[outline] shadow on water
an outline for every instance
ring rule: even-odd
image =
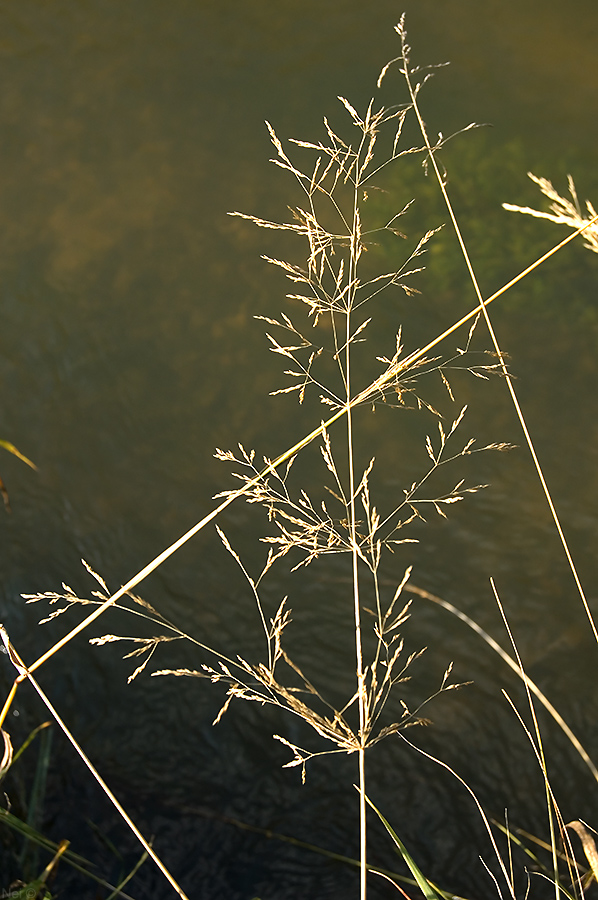
[[[320,420],[321,406],[267,395],[280,384],[279,368],[253,315],[275,315],[288,285],[259,255],[276,255],[278,238],[225,215],[234,208],[278,219],[296,199],[283,174],[267,164],[271,149],[262,121],[272,120],[280,136],[315,137],[324,113],[340,121],[336,94],[366,103],[381,65],[399,51],[392,27],[402,9],[392,2],[334,4],[253,0],[251,4],[103,0],[94,4],[24,0],[0,8],[0,375],[3,386],[0,431],[39,465],[36,474],[8,455],[1,463],[14,511],[1,517],[3,620],[24,658],[33,659],[65,631],[66,616],[38,629],[39,608],[22,604],[19,593],[58,589],[63,580],[85,596],[94,587],[79,561],[82,556],[116,588],[211,508],[211,496],[231,484],[229,472],[212,457],[214,447],[244,445],[274,456]],[[275,712],[239,704],[213,729],[222,694],[202,682],[141,677],[126,687],[131,666],[114,647],[95,649],[81,639],[40,671],[40,680],[112,787],[193,898],[344,898],[356,891],[356,874],[337,863],[232,827],[217,815],[232,817],[356,857],[358,849],[353,759],[315,761],[303,788],[274,732],[309,742],[303,728]],[[558,239],[557,228],[503,212],[501,201],[537,205],[527,169],[563,185],[571,170],[582,198],[598,199],[594,151],[598,137],[596,44],[598,13],[594,2],[488,2],[404,0],[415,58],[451,62],[425,90],[430,130],[448,132],[475,120],[495,126],[455,139],[442,158],[485,293],[490,293]],[[464,475],[492,486],[456,509],[447,522],[432,519],[383,571],[389,586],[413,563],[415,583],[458,605],[507,645],[487,579],[494,576],[528,668],[592,753],[597,744],[594,647],[525,449],[472,461]],[[596,257],[575,245],[493,307],[493,316],[593,606],[597,530]],[[406,691],[412,703],[434,690],[451,658],[458,678],[476,684],[439,700],[430,711],[433,727],[409,734],[417,744],[455,766],[492,814],[546,836],[543,788],[530,748],[500,693],[503,686],[523,705],[518,683],[461,623],[419,599],[405,637],[411,648],[430,647]],[[456,783],[397,739],[378,746],[371,756],[372,793],[430,876],[474,898],[489,893],[476,857],[489,853],[471,803]],[[204,531],[141,586],[140,595],[205,643],[256,657],[261,631],[245,585],[213,532]],[[286,592],[294,612],[289,644],[313,680],[336,697],[352,691],[352,637],[345,568],[335,562],[296,576],[277,568],[265,595],[273,609]],[[56,735],[43,826],[52,839],[67,837],[110,878],[117,863],[86,820],[91,819],[133,865],[139,849]],[[391,343],[400,320],[412,347],[472,307],[473,297],[447,226],[431,244],[418,298],[395,297],[379,311],[375,344]],[[399,494],[423,459],[422,427],[409,412],[361,412],[364,441],[375,445],[379,487]],[[417,202],[404,220],[408,243],[447,219],[432,182],[412,160],[385,177],[370,213],[382,217],[415,195]],[[503,384],[456,376],[460,404],[469,403],[465,428],[481,442],[522,440]],[[595,821],[594,788],[562,736],[546,722],[551,761],[566,817]],[[222,516],[222,525],[252,572],[260,567],[262,522],[247,505],[237,503]],[[17,741],[45,715],[23,688],[9,727]],[[130,892],[135,896],[171,897],[160,875],[145,865]],[[159,651],[158,666],[199,666],[198,654],[178,644]],[[373,826],[372,863],[398,866],[384,835]],[[90,899],[96,890],[64,868],[57,886]],[[307,487],[316,487],[324,473],[314,447],[301,470]],[[131,633],[131,620],[112,612],[92,632]],[[397,247],[383,242],[370,253],[382,266]],[[391,896],[389,885],[372,882],[372,898]]]

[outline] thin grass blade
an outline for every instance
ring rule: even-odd
[[[56,853],[59,845],[39,832],[29,826],[16,816],[4,809],[0,808],[0,821],[10,828],[48,852]],[[108,890],[112,891],[119,890],[114,885],[91,872],[90,869],[94,864],[82,856],[69,849],[61,856],[62,860],[74,869]],[[135,900],[121,890],[120,896],[128,900]]]
[[[437,891],[423,874],[390,824],[366,795],[366,800],[368,804],[376,814],[386,829],[413,875],[418,886],[427,900],[443,900],[443,896],[447,896]]]

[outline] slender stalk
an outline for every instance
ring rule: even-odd
[[[368,868],[367,861],[367,821],[366,816],[367,810],[366,806],[365,761],[365,749],[362,745],[358,751],[359,767],[359,788],[360,810],[360,897],[365,900],[367,893],[367,872]],[[362,694],[363,692],[363,678],[362,680]]]
[[[358,753],[359,765],[360,874],[360,899],[366,900],[367,890],[367,839],[365,761],[366,723],[366,702],[364,678],[358,565],[359,561],[356,528],[354,455],[353,440],[353,419],[350,401],[351,395],[351,311],[354,296],[353,292],[348,296],[346,322],[345,372],[347,408],[347,442],[349,481],[350,526],[352,549],[352,568],[357,682],[359,714],[359,733],[360,745]],[[359,251],[358,216],[358,182],[355,183],[352,234],[352,243],[349,272],[349,284],[354,284],[356,280],[356,270]],[[358,171],[359,154],[355,170]]]
[[[190,539],[214,519],[235,500],[260,482],[267,474],[272,472],[319,436],[328,427],[343,416],[347,409],[343,406],[336,414],[268,465],[257,475],[236,492],[232,494],[142,569],[114,594],[39,658],[29,667],[29,671],[33,672],[101,615],[118,600],[134,588]]]
[[[553,808],[554,798],[549,779],[542,737],[531,692],[526,680],[522,678],[525,686],[528,704],[532,718],[536,740],[535,749],[542,774],[544,783],[550,834],[551,851],[553,866],[553,872],[555,892],[555,900],[559,900],[560,894],[555,825]],[[493,579],[491,578],[490,583],[504,624],[511,642],[516,660],[521,672],[524,673],[524,668],[498,593]],[[555,803],[555,811],[559,812]]]
[[[358,752],[359,758],[360,839],[360,900],[366,900],[367,852],[366,803],[365,766],[366,719],[366,707],[361,626],[357,539],[356,533],[355,489],[352,425],[352,413],[349,408],[347,415],[347,430],[349,473],[350,507],[350,521],[352,545],[352,570],[354,609],[357,685],[358,691],[360,748]],[[350,385],[349,348],[347,346],[347,362],[346,371],[348,388]],[[346,322],[349,323],[349,315]]]
[[[408,57],[404,54],[404,73],[421,133],[451,220],[465,262],[491,339],[500,363],[512,401],[548,505],[571,572],[596,641],[598,644],[598,631],[593,617],[574,561],[538,457],[510,374],[508,370],[486,307],[477,278],[450,199],[446,187],[445,180],[441,174],[436,159],[434,149],[430,143],[426,127],[417,102],[417,92],[413,87],[409,72]],[[587,228],[596,217],[585,224]],[[405,48],[403,32],[401,36]]]
[[[359,786],[360,808],[360,895],[362,900],[366,899],[367,847],[365,789],[365,768],[366,712],[361,623],[357,542],[356,534],[355,487],[352,424],[352,413],[349,408],[347,415],[347,431],[349,474],[350,520],[352,547],[352,573],[354,608],[357,686],[358,692],[360,749],[359,747]],[[350,386],[349,348],[347,345],[346,372],[348,390]],[[349,326],[349,315],[347,315],[347,326]]]

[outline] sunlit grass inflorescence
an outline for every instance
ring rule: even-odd
[[[280,268],[293,285],[289,312],[257,317],[268,324],[270,349],[287,363],[287,383],[271,392],[295,394],[301,404],[313,389],[326,407],[345,416],[346,434],[342,437],[322,423],[320,431],[325,495],[315,498],[294,481],[296,454],[287,459],[284,471],[266,456],[263,470],[256,465],[254,451],[217,451],[216,457],[241,467],[236,476],[243,486],[216,495],[229,501],[243,495],[248,503],[262,505],[275,532],[261,537],[270,547],[260,576],[253,578],[221,529],[220,538],[245,575],[263,628],[267,657],[257,664],[239,656],[229,658],[186,635],[130,591],[126,592],[136,605],[128,609],[161,627],[162,633],[147,637],[106,634],[91,641],[97,645],[125,642],[134,647],[125,655],[139,661],[129,680],[142,673],[161,645],[188,638],[213,657],[196,668],[161,668],[151,674],[206,678],[227,688],[218,722],[234,697],[279,707],[302,719],[333,747],[311,751],[277,734],[293,755],[287,766],[300,766],[304,777],[306,761],[329,752],[359,755],[359,781],[362,875],[361,895],[365,898],[366,843],[364,754],[367,748],[405,728],[425,721],[419,713],[430,697],[411,708],[400,689],[411,677],[411,667],[424,650],[407,651],[401,631],[411,615],[401,596],[412,569],[407,568],[391,598],[380,587],[379,570],[383,552],[417,540],[407,528],[430,509],[445,518],[450,507],[486,485],[468,485],[460,477],[452,488],[433,491],[433,476],[442,467],[482,450],[506,450],[510,445],[494,442],[478,449],[472,437],[457,443],[465,406],[444,425],[444,417],[426,397],[423,382],[435,377],[453,405],[452,370],[461,369],[483,379],[502,369],[496,361],[480,361],[470,348],[478,318],[473,320],[464,346],[445,357],[430,356],[416,348],[406,353],[402,329],[397,321],[391,353],[387,347],[369,349],[370,326],[378,303],[387,295],[414,297],[419,293],[412,280],[422,269],[426,251],[438,228],[426,231],[392,269],[376,274],[362,264],[368,247],[383,232],[401,239],[396,247],[405,247],[399,225],[411,206],[410,201],[388,220],[365,228],[362,208],[380,172],[406,155],[427,154],[426,145],[402,147],[404,124],[414,105],[410,102],[384,109],[371,101],[362,116],[346,98],[340,98],[357,139],[345,139],[324,119],[325,138],[320,141],[293,140],[298,155],[316,154],[308,169],[292,160],[271,125],[267,124],[276,155],[273,163],[292,175],[304,199],[290,208],[292,220],[277,222],[239,212],[233,214],[263,228],[292,233],[308,242],[305,263],[264,256],[267,262]],[[296,569],[329,554],[347,554],[351,559],[357,687],[340,707],[329,700],[284,648],[284,634],[291,621],[286,597],[269,617],[260,593],[262,581],[273,565],[290,552]],[[372,479],[375,456],[359,462],[353,445],[358,419],[380,404],[400,410],[410,408],[436,420],[437,435],[426,437],[421,475],[392,498],[377,501]],[[28,602],[43,600],[59,605],[48,618],[53,618],[79,603],[106,603],[110,596],[104,581],[90,569],[102,587],[93,600],[80,599],[64,584],[62,593],[27,595]],[[364,586],[373,598],[372,627],[362,624]],[[450,681],[451,665],[447,667],[433,696],[461,686]],[[390,131],[381,148],[378,135]],[[415,88],[416,97],[429,72]],[[361,637],[367,632],[367,654]],[[365,376],[374,367],[380,374]],[[434,150],[445,141],[440,136]]]
[[[584,246],[593,252],[598,253],[598,223],[592,222],[598,214],[590,201],[586,199],[586,216],[582,211],[574,181],[570,174],[567,179],[569,192],[571,199],[562,196],[558,193],[549,180],[534,175],[528,171],[529,178],[537,184],[544,195],[551,201],[550,212],[541,211],[528,207],[523,207],[503,202],[504,209],[530,215],[534,217],[546,219],[556,224],[563,224],[576,230],[585,226],[584,234]]]

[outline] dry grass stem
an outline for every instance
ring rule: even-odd
[[[430,162],[432,166],[445,202],[482,313],[514,406],[547,501],[560,540],[595,638],[598,644],[598,632],[576,567],[530,433],[502,352],[488,313],[486,305],[448,193],[446,175],[440,171],[436,155],[443,142],[441,134],[434,146],[430,141],[417,99],[420,89],[430,73],[421,81],[414,83],[413,76],[419,77],[420,67],[411,67],[410,60],[411,49],[408,44],[403,15],[396,29],[401,41],[402,52],[400,59],[402,65],[399,70],[405,79]],[[588,202],[589,219],[583,219],[580,213],[574,186],[570,179],[570,189],[574,204],[559,197],[548,181],[542,180],[540,189],[554,200],[553,208],[559,216],[569,217],[567,223],[575,227],[577,232],[585,234],[589,245],[593,249],[593,235],[596,230],[597,213]],[[387,69],[383,69],[380,79],[386,74]]]

